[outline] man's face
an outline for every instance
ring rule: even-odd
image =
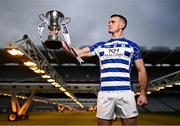
[[[113,17],[109,20],[108,25],[108,32],[111,33],[119,32],[124,26],[124,24],[122,20],[118,17]]]

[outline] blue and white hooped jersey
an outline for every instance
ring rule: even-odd
[[[117,39],[110,39],[109,41],[105,42],[99,42],[91,46],[89,46],[89,48],[93,55],[97,55],[99,57],[100,63],[101,72],[100,76],[101,80],[100,79],[101,85],[100,91],[106,91],[125,90],[132,90],[132,85],[130,79],[131,68],[132,66],[133,61],[140,59],[141,59],[141,54],[139,46],[135,43],[125,38],[121,38]]]

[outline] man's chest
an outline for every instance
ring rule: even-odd
[[[128,59],[132,57],[134,52],[133,48],[129,45],[128,44],[124,44],[123,42],[123,44],[119,43],[116,44],[106,45],[101,46],[99,49],[100,57],[102,57],[106,59],[107,58],[113,58],[111,59],[116,58],[114,59],[119,58],[124,58],[122,59],[127,58],[125,59],[129,58]]]

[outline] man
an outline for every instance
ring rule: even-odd
[[[137,44],[123,37],[123,32],[127,25],[127,21],[125,17],[121,15],[113,14],[108,23],[108,33],[112,34],[111,39],[106,42],[99,42],[91,46],[80,49],[74,48],[77,54],[81,57],[90,57],[96,55],[99,57],[101,70],[101,79],[100,90],[98,94],[97,105],[97,115],[98,125],[112,125],[112,121],[115,114],[121,118],[121,123],[124,125],[136,125],[136,118],[138,115],[138,113],[134,96],[134,92],[132,90],[132,84],[130,81],[130,74],[133,61],[138,72],[138,78],[141,92],[137,100],[137,104],[141,106],[147,104],[146,89],[147,91],[147,76],[143,60],[141,57],[140,49]],[[62,43],[63,47],[66,51],[71,52],[67,46],[63,41]]]

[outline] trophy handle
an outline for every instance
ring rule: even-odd
[[[39,18],[43,21],[44,21],[44,18],[48,18],[43,14],[39,14]]]
[[[64,24],[68,24],[71,20],[71,18],[67,17],[64,18],[59,21]]]

